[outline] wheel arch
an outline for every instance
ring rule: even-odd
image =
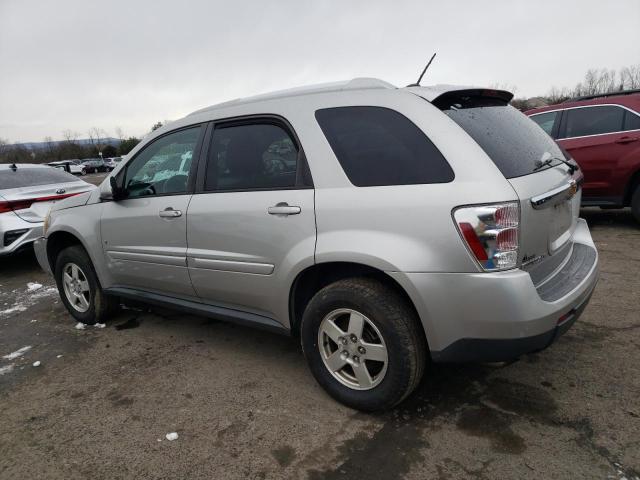
[[[420,323],[422,332],[428,345],[428,339],[417,308],[407,291],[393,278],[380,269],[361,263],[336,261],[336,262],[317,263],[306,268],[297,275],[291,286],[289,296],[289,318],[292,335],[299,337],[301,320],[304,310],[311,299],[319,290],[332,283],[346,278],[361,277],[373,278],[390,287],[400,295],[414,311]]]
[[[634,192],[637,187],[640,186],[640,165],[636,170],[631,176],[625,188],[623,202],[623,206],[628,206],[631,204],[631,200]]]
[[[55,270],[55,261],[59,253],[64,249],[70,246],[77,245],[81,246],[87,253],[88,251],[78,235],[65,230],[59,230],[49,234],[47,237],[47,241],[46,245],[47,249],[47,259],[53,273]]]

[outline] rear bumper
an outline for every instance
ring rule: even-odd
[[[38,262],[41,268],[47,273],[51,275],[52,274],[51,267],[49,264],[47,253],[47,238],[41,237],[34,241],[34,251]]]
[[[519,269],[493,273],[414,273],[388,272],[408,293],[417,309],[424,327],[433,360],[440,362],[500,361],[513,359],[523,354],[546,348],[575,322],[587,305],[598,279],[598,256],[585,221],[580,218],[573,239],[573,250],[579,251],[579,255],[571,254],[568,261],[541,285],[535,285],[529,273]],[[554,281],[552,289],[542,287]],[[590,255],[584,255],[586,247]]]
[[[466,338],[458,340],[441,351],[431,352],[433,361],[441,363],[486,362],[497,362],[513,360],[525,354],[540,351],[548,347],[558,338],[569,330],[585,309],[590,299],[592,291],[587,298],[579,305],[566,314],[566,318],[554,328],[546,332],[534,336],[508,339],[494,339]]]
[[[39,222],[35,223],[27,222],[12,212],[7,212],[0,215],[0,256],[14,253],[28,246],[38,238],[42,236],[42,223]],[[7,234],[12,234],[24,230],[24,232],[14,237],[11,235],[11,240],[6,244],[7,238]]]

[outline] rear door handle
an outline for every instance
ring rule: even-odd
[[[268,207],[268,213],[271,215],[280,215],[284,216],[300,214],[302,208],[298,206],[290,206],[285,202],[280,202],[274,206]]]
[[[616,140],[615,139],[615,143],[622,144],[630,143],[633,142],[638,141],[638,138],[627,136],[623,136]]]
[[[182,211],[178,210],[175,210],[171,207],[167,207],[166,209],[162,210],[159,212],[159,216],[163,218],[174,218],[182,216]]]

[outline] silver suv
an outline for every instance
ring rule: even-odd
[[[347,82],[293,90],[229,102],[200,110],[153,133],[133,150],[96,192],[77,196],[54,205],[36,249],[41,266],[54,274],[64,304],[75,319],[87,323],[103,322],[123,300],[131,299],[298,336],[314,377],[336,400],[365,411],[385,409],[400,403],[419,383],[427,362],[503,361],[547,347],[575,321],[585,307],[596,284],[598,256],[585,221],[578,218],[582,177],[579,168],[538,125],[507,104],[513,95],[504,91],[449,86],[397,88],[376,79],[358,79]]]

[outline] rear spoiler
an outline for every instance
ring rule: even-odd
[[[444,89],[424,87],[422,88],[408,88],[411,92],[428,100],[435,106],[442,110],[448,109],[455,105],[461,105],[457,108],[469,108],[475,106],[492,106],[506,105],[513,99],[514,95],[510,92],[504,90],[480,88],[458,88]]]

